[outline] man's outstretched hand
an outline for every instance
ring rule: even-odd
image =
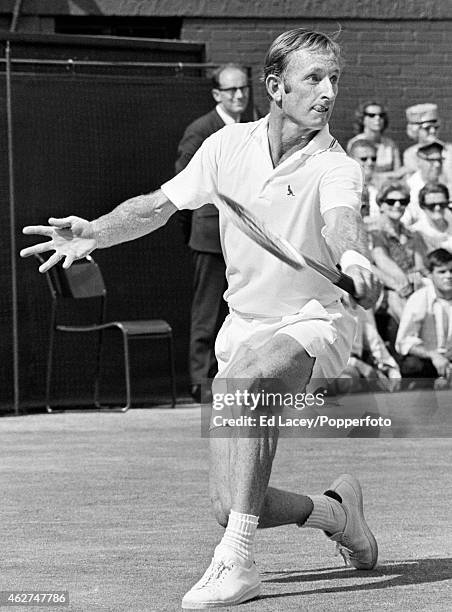
[[[70,216],[65,218],[49,218],[49,226],[40,225],[36,226],[27,226],[23,228],[23,234],[34,234],[48,236],[50,240],[23,249],[20,253],[21,257],[25,257],[46,252],[51,250],[55,251],[46,262],[39,267],[39,271],[43,273],[47,271],[64,258],[63,268],[69,268],[73,261],[88,256],[96,247],[96,243],[92,223],[84,219],[74,216]]]

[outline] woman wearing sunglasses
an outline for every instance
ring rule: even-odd
[[[384,107],[379,102],[369,101],[360,105],[355,112],[355,118],[354,129],[356,136],[349,141],[347,145],[347,153],[349,153],[353,143],[360,139],[364,139],[373,142],[377,147],[376,172],[381,175],[382,179],[396,175],[401,165],[401,160],[399,148],[393,140],[383,134],[388,125],[388,119],[387,112]]]
[[[409,189],[403,182],[390,182],[384,184],[380,189],[377,196],[377,202],[380,208],[379,227],[371,232],[372,253],[376,270],[386,289],[387,307],[387,312],[399,324],[403,308],[408,296],[423,285],[423,271],[422,242],[419,234],[408,229],[402,224],[401,219],[410,200]]]
[[[421,211],[418,220],[408,228],[416,232],[421,236],[426,254],[439,248],[443,248],[452,252],[452,212],[450,208],[449,195],[449,190],[444,184],[428,182],[424,186],[419,193],[419,203]]]

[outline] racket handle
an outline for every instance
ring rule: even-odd
[[[339,278],[334,284],[351,295],[352,297],[356,297],[355,291],[355,287],[353,279],[348,275],[342,272],[340,272]]]

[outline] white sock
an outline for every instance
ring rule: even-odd
[[[305,522],[299,526],[304,527],[318,528],[331,534],[343,531],[346,519],[345,512],[340,503],[336,500],[325,495],[315,495],[309,497],[313,503],[313,510]]]
[[[225,532],[221,541],[216,548],[215,555],[222,554],[237,557],[241,560],[251,563],[254,561],[254,538],[258,523],[258,517],[253,515],[239,513],[231,510]]]

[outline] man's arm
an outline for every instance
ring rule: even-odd
[[[441,376],[448,376],[449,371],[451,368],[451,363],[446,355],[435,350],[427,351],[423,345],[419,344],[420,345],[414,345],[410,348],[409,353],[420,358],[425,359],[430,359],[437,372]]]
[[[177,209],[161,190],[149,194],[137,196],[126,201],[107,214],[91,222],[75,216],[58,219],[49,218],[49,226],[28,226],[23,229],[23,234],[35,234],[47,236],[51,239],[47,242],[36,244],[21,251],[21,256],[25,257],[54,250],[54,254],[39,268],[39,272],[45,272],[64,258],[63,267],[67,268],[76,260],[85,257],[96,248],[105,248],[141,237],[163,226]]]
[[[370,308],[377,301],[381,288],[377,279],[370,270],[363,266],[363,260],[359,261],[359,255],[355,264],[352,260],[353,256],[348,257],[348,262],[344,263],[344,254],[348,252],[354,252],[365,258],[369,259],[367,233],[360,214],[352,209],[344,206],[340,206],[325,211],[323,215],[325,226],[322,233],[336,261],[340,262],[344,272],[352,277],[355,285],[357,301],[365,308]]]
[[[409,278],[389,255],[386,248],[381,245],[376,245],[372,251],[373,258],[379,274],[382,280],[386,286],[396,291],[402,291],[402,297],[405,297],[411,293],[412,289],[409,292],[407,288],[410,284]],[[404,288],[407,291],[404,293]]]
[[[406,355],[410,354],[418,357],[422,359],[429,359],[431,360],[439,375],[446,376],[450,367],[450,362],[447,355],[437,350],[427,350],[423,341],[421,331],[427,312],[427,303],[422,292],[418,291],[409,298],[404,308],[398,330],[395,347],[398,352],[402,355]]]

